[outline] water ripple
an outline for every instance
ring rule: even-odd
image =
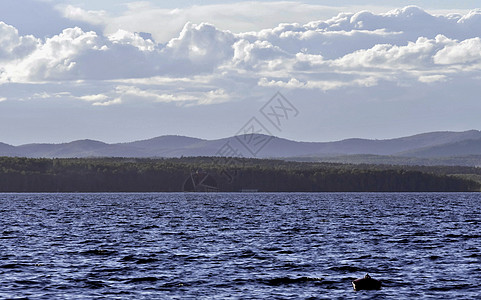
[[[481,196],[474,193],[382,194],[337,193],[333,194],[0,194],[0,298],[17,299],[98,299],[339,299],[478,299],[481,276]],[[366,274],[382,281],[382,290],[353,292],[351,281]]]

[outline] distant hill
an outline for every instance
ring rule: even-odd
[[[195,144],[206,140],[201,139],[174,135],[166,135],[164,136],[156,137],[151,139],[138,141],[127,143],[125,145],[138,148],[161,149],[176,149],[188,147]]]
[[[95,157],[116,157],[128,155],[130,157],[138,156],[141,157],[147,155],[139,149],[123,145],[114,145],[92,140],[81,140],[68,143],[58,144],[29,144],[15,147],[15,156],[39,158],[52,158]]]
[[[328,161],[358,163],[378,162],[388,164],[426,164],[430,165],[434,162],[453,162],[452,158],[457,156],[457,161],[463,161],[464,165],[481,165],[477,162],[476,155],[481,156],[481,132],[476,130],[460,132],[433,132],[392,139],[379,140],[359,139],[355,138],[331,142],[299,142],[276,137],[255,134],[251,135],[244,135],[214,140],[207,140],[183,136],[167,135],[145,140],[123,143],[108,144],[103,142],[91,140],[82,140],[59,144],[31,144],[16,146],[0,143],[0,156],[11,156],[43,158],[124,157],[170,157],[193,156],[234,156],[268,158],[279,158],[310,161]],[[471,156],[465,161],[465,156]]]
[[[437,132],[425,133],[411,136],[392,139],[379,140],[357,139],[348,139],[340,141],[324,143],[318,143],[320,147],[316,155],[334,154],[343,155],[362,154],[385,155],[394,155],[399,153],[422,148],[472,139],[481,139],[481,132],[476,130],[469,130],[471,131],[459,132]]]
[[[479,139],[473,139],[463,140],[455,142],[439,145],[410,150],[399,153],[400,156],[420,157],[424,158],[429,157],[445,157],[458,156],[477,155],[481,154],[481,138]]]
[[[10,156],[14,154],[16,148],[13,146],[3,143],[0,142],[0,153],[5,156]]]

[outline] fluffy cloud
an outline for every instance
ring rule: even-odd
[[[3,81],[16,82],[54,80],[60,80],[138,78],[166,74],[182,76],[189,76],[204,72],[211,72],[221,63],[231,58],[234,52],[232,46],[235,41],[233,33],[219,30],[208,24],[195,25],[188,23],[177,38],[173,39],[165,46],[155,44],[152,40],[143,38],[137,33],[132,33],[121,30],[107,37],[101,36],[94,31],[86,32],[77,27],[65,29],[61,34],[48,38],[42,43],[33,44],[32,37],[18,37],[13,27],[5,25],[6,31],[13,33],[4,37],[2,50],[4,58],[10,58],[2,65],[4,71],[1,77]],[[22,54],[24,58],[20,61],[13,59]],[[26,49],[30,51],[29,55],[25,55]]]
[[[462,41],[458,43],[454,42],[451,43],[441,50],[434,55],[434,59],[435,63],[444,65],[451,64],[466,64],[481,63],[481,39],[478,37],[475,38],[469,39]]]
[[[13,60],[23,58],[34,50],[39,42],[35,37],[31,36],[19,36],[18,30],[12,26],[7,25],[3,22],[0,22],[0,61]]]
[[[398,68],[429,68],[433,63],[433,57],[447,45],[455,42],[439,34],[435,39],[429,39],[422,37],[418,38],[415,42],[409,42],[404,46],[399,46],[387,44],[379,44],[369,49],[363,50],[359,50],[334,61],[334,64],[340,67],[356,69],[361,68],[391,69]]]
[[[233,44],[234,52],[233,61],[236,66],[248,69],[254,69],[259,70],[263,68],[275,66],[276,62],[282,62],[286,58],[293,57],[289,53],[285,52],[280,47],[274,46],[268,41],[259,41],[251,42],[243,39]]]
[[[481,12],[476,10],[464,15],[434,16],[416,7],[408,7],[381,14],[364,11],[357,13],[343,13],[331,19],[305,23],[280,24],[276,27],[255,32],[236,33],[205,23],[195,24],[187,22],[178,35],[164,44],[157,44],[149,34],[128,31],[121,29],[106,35],[93,31],[86,31],[78,27],[64,29],[60,34],[41,39],[30,36],[20,36],[16,28],[0,22],[0,82],[14,82],[35,83],[65,81],[90,81],[103,82],[111,88],[105,93],[90,93],[76,98],[97,105],[109,105],[125,103],[135,98],[164,103],[211,104],[241,97],[239,85],[250,90],[254,87],[269,88],[332,90],[347,87],[372,87],[383,81],[407,84],[430,84],[481,72]],[[87,20],[103,17],[103,12],[87,12],[68,7],[69,16],[83,17]],[[177,84],[169,84],[167,80],[177,80]],[[143,11],[143,7],[131,8]],[[117,87],[111,87],[115,79]]]
[[[461,38],[463,39],[477,36],[481,34],[481,11],[475,10],[465,15],[456,14],[442,15],[436,16],[430,14],[418,7],[414,6],[409,6],[401,9],[397,9],[381,14],[375,14],[371,12],[365,11],[349,14],[341,14],[336,17],[326,21],[313,22],[309,24],[310,28],[315,28],[330,31],[342,31],[364,30],[373,31],[379,29],[384,29],[389,32],[402,32],[404,39],[414,40],[420,36],[432,38],[439,34],[454,38]]]
[[[145,39],[141,37],[138,33],[134,33],[123,30],[118,30],[117,32],[107,37],[114,45],[129,45],[133,46],[137,48],[141,51],[147,51],[151,52],[155,50],[156,46],[151,39]]]
[[[166,47],[161,50],[162,58],[162,68],[161,73],[168,72],[172,74],[185,75],[189,75],[196,74],[200,72],[211,72],[221,63],[231,58],[234,52],[232,46],[236,39],[233,34],[228,31],[222,31],[209,24],[204,23],[197,25],[186,23],[178,38],[171,39]]]
[[[184,8],[168,9],[160,8],[146,1],[139,1],[126,4],[126,11],[119,15],[110,15],[104,11],[89,11],[70,5],[59,5],[59,9],[66,18],[103,26],[106,34],[111,34],[120,29],[132,32],[148,32],[152,34],[156,41],[164,43],[178,35],[186,23],[190,22],[198,24],[205,22],[215,22],[216,27],[230,30],[237,33],[275,26],[280,22],[307,22],[320,18],[328,18],[342,11],[343,7],[336,7],[302,4],[293,1],[267,2],[237,2],[226,4],[194,5]]]
[[[61,34],[47,39],[44,43],[39,45],[34,51],[21,61],[13,64],[7,65],[6,70],[7,75],[12,81],[19,80],[51,80],[74,79],[76,76],[75,71],[77,63],[76,58],[79,54],[92,49],[99,50],[99,38],[95,32],[84,32],[79,28],[70,28],[64,30]]]

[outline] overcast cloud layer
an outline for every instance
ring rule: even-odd
[[[450,86],[451,90],[459,89],[469,108],[478,107],[477,98],[481,67],[481,10],[473,10],[464,14],[433,15],[418,7],[410,6],[381,13],[362,11],[355,13],[342,13],[330,19],[316,20],[312,14],[327,8],[293,3],[275,3],[261,4],[270,9],[286,9],[290,11],[311,11],[312,20],[308,22],[280,24],[272,28],[242,32],[235,28],[230,31],[209,23],[193,23],[189,21],[189,11],[224,10],[226,18],[252,13],[252,3],[240,3],[229,5],[198,7],[185,11],[154,9],[147,3],[131,4],[130,14],[113,18],[103,11],[89,11],[71,6],[58,6],[59,17],[78,25],[60,29],[59,33],[41,36],[26,34],[8,22],[0,22],[0,104],[38,100],[64,99],[70,103],[81,103],[94,107],[109,107],[169,103],[178,107],[178,117],[183,118],[180,109],[198,106],[213,106],[212,114],[222,113],[219,104],[228,112],[243,103],[251,103],[252,99],[266,100],[277,90],[284,91],[295,103],[297,98],[314,100],[327,95],[340,105],[332,110],[341,115],[342,108],[351,110],[343,98],[353,96],[360,99],[352,108],[382,98],[383,103],[396,102],[391,108],[385,107],[383,114],[393,113],[401,100],[410,103],[414,91],[432,100],[442,87]],[[428,129],[466,129],[481,126],[480,121],[460,122],[455,116],[442,128],[441,111],[436,111],[439,118],[430,128],[421,127],[418,132]],[[168,13],[180,15],[175,21],[184,23],[183,29],[172,38],[161,40],[167,36],[159,33],[164,28],[167,33],[178,25],[160,24],[161,16]],[[120,29],[119,23],[135,23],[141,16],[152,30],[149,32],[137,32]],[[321,100],[297,105],[325,112],[331,104],[323,106]],[[352,135],[342,124],[347,121],[339,120],[340,137]],[[460,101],[458,97],[452,99],[442,98],[439,104],[423,102],[422,107],[442,105],[443,101]],[[291,135],[301,130],[301,124],[293,123]],[[305,133],[304,139],[324,140]],[[170,133],[189,133],[187,126],[179,131]],[[382,123],[384,116],[371,125]],[[353,116],[346,112],[345,116],[351,120]],[[306,119],[315,117],[306,112]],[[393,135],[403,133],[394,130]],[[392,95],[385,90],[392,89]],[[406,97],[398,93],[402,90]]]

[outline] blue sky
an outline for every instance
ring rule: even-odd
[[[2,0],[0,7],[0,141],[15,145],[34,142],[65,142],[86,138],[112,142],[132,141],[168,134],[174,134],[213,139],[234,135],[254,116],[270,134],[291,139],[307,141],[329,141],[352,137],[379,138],[395,137],[430,131],[481,129],[481,84],[481,12],[474,1],[335,1],[282,1],[112,1]],[[299,112],[276,128],[260,110],[276,92],[281,92]]]

